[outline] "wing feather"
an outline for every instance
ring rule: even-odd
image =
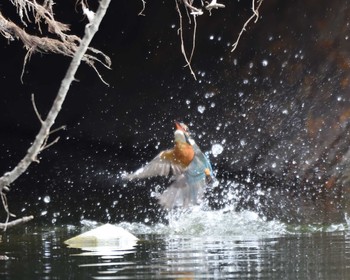
[[[179,165],[177,165],[173,162],[168,159],[161,157],[161,153],[160,153],[151,161],[143,167],[139,169],[132,173],[125,175],[123,178],[128,180],[139,179],[157,176],[169,176],[172,172],[172,175],[179,175],[184,172],[184,168],[183,168]]]

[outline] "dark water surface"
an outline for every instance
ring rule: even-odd
[[[197,211],[170,219],[168,224],[158,224],[150,226],[140,223],[122,223],[117,225],[130,231],[140,239],[134,247],[109,248],[93,251],[69,248],[64,244],[65,240],[100,225],[91,221],[84,221],[78,226],[69,225],[40,227],[32,225],[11,230],[2,235],[2,241],[0,245],[0,254],[4,258],[0,262],[0,279],[328,279],[349,279],[350,271],[350,232],[347,224],[291,226],[275,221],[265,221],[252,212],[232,213],[221,211]]]

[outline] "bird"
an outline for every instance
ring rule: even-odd
[[[170,210],[177,207],[187,208],[190,206],[200,204],[205,190],[214,180],[213,170],[210,162],[198,146],[191,136],[188,127],[183,123],[175,121],[174,144],[172,148],[162,151],[153,159],[149,163],[132,173],[124,175],[123,180],[129,180],[140,179],[158,176],[171,176],[170,184],[163,193],[158,195],[158,203],[164,208]]]

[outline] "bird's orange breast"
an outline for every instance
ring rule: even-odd
[[[161,158],[168,160],[176,164],[180,164],[182,167],[186,167],[190,164],[193,159],[194,155],[194,151],[191,145],[187,143],[184,143],[176,142],[174,148],[170,150],[165,151],[161,154]]]

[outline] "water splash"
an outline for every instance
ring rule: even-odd
[[[217,210],[209,210],[202,206],[197,206],[184,210],[174,210],[168,213],[167,222],[159,222],[152,224],[148,224],[141,222],[122,222],[117,225],[127,230],[137,236],[147,235],[164,236],[168,238],[198,238],[208,240],[214,240],[219,238],[227,240],[252,240],[277,238],[285,236],[290,236],[321,233],[325,233],[348,232],[350,228],[350,218],[345,217],[347,222],[343,223],[323,224],[289,224],[276,220],[268,220],[255,212],[247,210],[236,212],[232,206]],[[89,228],[94,228],[98,223],[84,219],[81,224]]]
[[[287,233],[287,227],[284,223],[277,221],[267,221],[256,213],[251,211],[247,211],[237,212],[233,211],[229,208],[218,210],[206,210],[200,206],[196,206],[189,209],[180,211],[178,210],[173,211],[168,214],[168,224],[159,223],[152,225],[146,225],[142,223],[127,223],[125,222],[118,224],[137,235],[147,234],[168,235],[200,237],[213,237],[222,236],[240,238],[254,237],[259,238],[277,236]]]
[[[224,149],[222,145],[217,143],[215,144],[213,144],[211,148],[211,151],[214,157],[216,157],[222,153]]]

